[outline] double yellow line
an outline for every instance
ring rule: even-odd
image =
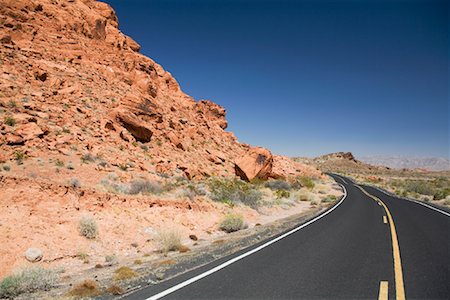
[[[388,208],[383,201],[376,197],[370,194],[358,185],[354,185],[357,187],[365,194],[381,205],[384,209],[386,213],[389,222],[391,234],[392,242],[394,269],[395,282],[396,298],[398,300],[404,300],[405,296],[403,276],[399,245],[396,231],[394,222],[391,214]],[[387,284],[386,287],[387,290]]]

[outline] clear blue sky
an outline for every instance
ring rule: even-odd
[[[226,108],[231,131],[243,142],[267,147],[277,154],[312,156],[337,151],[351,151],[357,155],[398,154],[403,155],[449,157],[449,7],[447,1],[319,1],[241,1],[111,0],[106,0],[118,13],[121,30],[142,45],[142,53],[150,57],[172,73],[186,93],[197,99],[210,99]]]

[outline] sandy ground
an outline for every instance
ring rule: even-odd
[[[320,204],[320,199],[330,194],[341,195],[340,189],[329,177],[310,192],[314,201],[277,201],[256,210],[242,205],[232,207],[212,201],[205,196],[197,196],[192,200],[175,195],[170,196],[134,196],[110,193],[98,189],[97,185],[99,180],[109,174],[86,170],[75,172],[86,174],[84,178],[79,178],[83,183],[82,187],[75,188],[67,184],[68,180],[76,174],[62,167],[56,174],[55,168],[36,168],[37,161],[32,161],[26,166],[13,166],[9,172],[0,172],[0,266],[0,278],[32,264],[65,271],[66,276],[91,268],[97,264],[105,264],[105,256],[115,256],[118,261],[138,259],[160,250],[159,233],[166,231],[175,231],[179,233],[183,244],[190,248],[195,242],[188,237],[193,234],[201,241],[210,241],[227,234],[219,230],[218,225],[224,216],[231,212],[241,214],[250,228],[258,224],[266,224],[305,211]],[[99,230],[98,237],[90,240],[80,235],[78,227],[80,219],[86,215],[96,220]],[[43,259],[36,263],[29,263],[24,256],[25,251],[31,247],[36,247],[44,252]],[[91,165],[82,168],[93,168]],[[129,172],[126,177],[132,177]]]

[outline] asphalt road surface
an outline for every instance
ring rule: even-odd
[[[419,204],[390,196],[372,187],[364,186],[355,186],[350,179],[333,175],[336,181],[345,187],[347,196],[324,215],[306,225],[280,236],[274,242],[273,238],[207,265],[161,283],[147,287],[124,297],[128,299],[338,299],[450,299],[450,254],[449,250],[450,232],[450,216]]]

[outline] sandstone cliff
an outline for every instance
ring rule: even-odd
[[[149,58],[139,53],[139,44],[118,30],[118,18],[110,6],[104,3],[90,0],[0,0],[0,52],[1,56],[0,99],[1,114],[0,125],[0,160],[12,159],[17,151],[28,157],[63,156],[90,154],[103,158],[104,165],[116,166],[131,165],[139,170],[171,175],[178,171],[190,178],[200,178],[216,175],[235,175],[235,159],[244,156],[250,147],[237,141],[233,133],[225,131],[227,127],[225,108],[207,100],[196,101],[182,91],[174,78],[159,65]],[[303,166],[297,165],[286,171],[279,166],[277,176],[295,175]]]

